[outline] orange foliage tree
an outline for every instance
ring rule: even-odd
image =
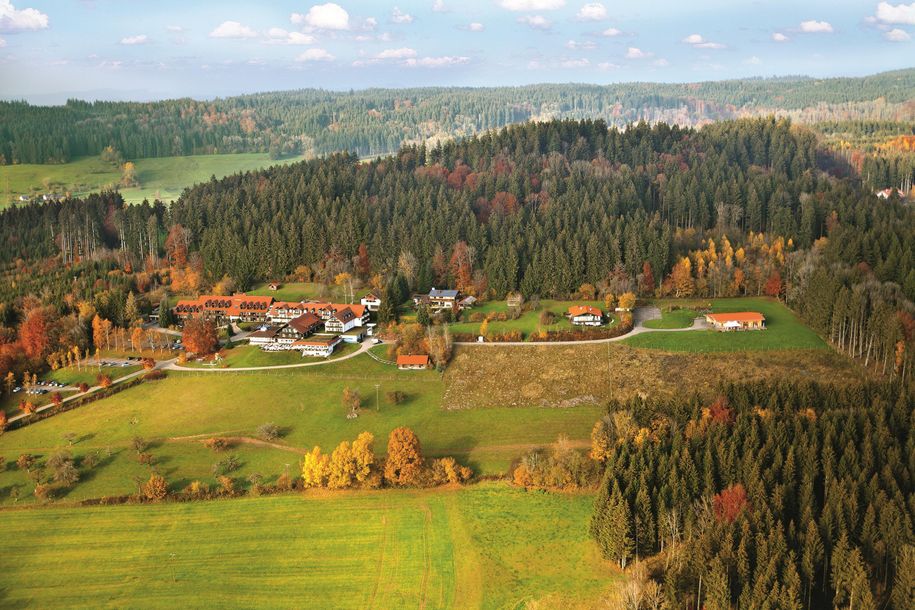
[[[46,310],[42,308],[34,308],[29,313],[19,329],[19,337],[22,348],[27,357],[33,359],[43,359],[50,350],[51,341],[50,336],[52,322]]]
[[[207,355],[216,351],[218,341],[216,327],[212,322],[201,318],[190,318],[185,322],[182,338],[186,351],[201,356]]]
[[[386,458],[384,468],[384,479],[389,485],[398,486],[406,486],[418,484],[422,472],[423,462],[419,440],[416,435],[409,427],[399,427],[391,431],[389,437]]]
[[[713,497],[713,509],[716,519],[721,522],[729,523],[733,523],[743,511],[749,508],[749,502],[745,488],[742,484],[738,483],[726,488]]]

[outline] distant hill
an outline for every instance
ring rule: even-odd
[[[777,114],[803,123],[858,120],[901,121],[915,118],[915,68],[856,78],[779,77],[681,84],[631,83],[604,86],[581,84],[547,84],[518,87],[379,89],[339,92],[312,89],[254,94],[207,101],[180,99],[151,102],[90,102],[71,100],[62,106],[34,106],[24,102],[0,102],[0,163],[58,163],[98,153],[111,144],[127,159],[213,153],[269,152],[273,158],[293,154],[320,154],[347,149],[363,157],[393,152],[405,143],[434,142],[475,134],[515,122],[561,118],[600,118],[617,127],[642,120],[691,126],[735,117]]]

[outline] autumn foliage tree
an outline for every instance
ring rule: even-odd
[[[19,330],[19,340],[25,355],[31,359],[44,359],[50,350],[52,323],[51,316],[45,308],[33,308],[22,323]]]
[[[732,523],[738,518],[741,513],[749,507],[749,502],[745,488],[742,484],[738,483],[726,488],[714,496],[712,504],[715,517],[720,521],[726,523]]]
[[[210,321],[203,318],[190,318],[185,323],[182,338],[185,350],[198,356],[204,356],[212,353],[216,351],[218,344],[218,338],[215,325]]]
[[[147,500],[154,501],[159,501],[165,498],[168,492],[167,484],[163,476],[157,473],[152,473],[149,479],[143,486],[143,495]]]
[[[408,427],[398,427],[390,432],[387,449],[387,454],[384,466],[384,479],[391,486],[410,486],[418,483],[422,472],[423,462],[419,440],[414,432]]]

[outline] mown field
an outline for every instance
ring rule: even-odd
[[[244,153],[238,154],[153,158],[134,160],[140,187],[119,189],[127,202],[140,202],[144,199],[153,200],[157,198],[167,201],[177,199],[184,189],[196,183],[207,181],[214,175],[218,178],[235,173],[263,168],[271,165],[295,162],[300,159],[271,160],[266,153]],[[80,196],[117,186],[121,177],[120,169],[102,161],[99,157],[87,157],[69,163],[48,165],[27,164],[0,166],[0,206],[16,200],[21,195],[34,195],[50,192],[64,193],[69,192]]]
[[[254,286],[246,294],[262,296],[271,296],[280,301],[325,300],[340,302],[349,302],[349,297],[345,293],[344,288],[337,286],[328,286],[322,283],[308,282],[292,282],[281,284],[277,290],[271,290],[268,283],[261,283]],[[354,289],[354,297],[357,305],[362,296],[369,292],[369,288]]]
[[[625,343],[633,347],[655,349],[676,352],[739,352],[773,350],[828,350],[827,344],[811,329],[801,322],[792,311],[776,300],[765,298],[736,298],[695,301],[679,300],[661,301],[654,303],[662,309],[662,318],[657,327],[670,328],[685,327],[684,318],[698,314],[686,313],[682,310],[665,314],[665,307],[675,305],[682,308],[711,306],[712,313],[747,311],[761,312],[766,318],[766,329],[762,331],[722,332],[706,330],[666,333],[661,332],[645,333],[626,339]]]
[[[502,474],[525,449],[555,441],[560,433],[584,444],[603,409],[596,403],[583,404],[574,409],[502,406],[483,410],[454,410],[441,408],[446,382],[435,371],[400,371],[361,355],[350,359],[322,366],[263,372],[170,372],[165,380],[145,383],[108,398],[0,436],[0,454],[8,463],[0,472],[0,503],[31,502],[34,485],[13,463],[21,453],[31,453],[43,460],[59,450],[70,450],[77,460],[95,453],[101,462],[91,470],[81,472],[81,480],[71,489],[58,491],[59,500],[76,500],[135,492],[135,477],[148,477],[148,468],[139,463],[130,442],[136,435],[148,441],[157,466],[175,491],[198,479],[215,485],[214,464],[229,455],[237,455],[241,467],[231,475],[244,487],[249,474],[258,472],[270,483],[286,469],[297,470],[303,452],[318,444],[328,452],[342,440],[350,440],[366,429],[376,435],[376,451],[383,455],[390,430],[403,424],[416,430],[427,456],[453,455],[481,474]],[[345,387],[355,388],[364,400],[359,418],[349,419],[341,396]],[[284,432],[274,445],[256,444],[257,428],[272,421]],[[201,443],[210,436],[233,437],[232,448],[216,454]],[[389,405],[385,394],[397,390],[407,395],[403,404]],[[71,448],[64,437],[72,432],[77,440]]]
[[[607,315],[606,309],[603,302],[593,301],[567,301],[541,300],[539,309],[535,310],[524,311],[518,319],[501,321],[493,319],[488,323],[488,332],[498,334],[516,331],[520,332],[525,339],[531,335],[541,330],[548,331],[571,330],[575,327],[571,324],[566,316],[569,307],[575,305],[590,305],[601,309]],[[451,326],[452,333],[461,333],[478,334],[482,322],[469,322],[470,316],[476,313],[480,313],[484,315],[509,313],[505,300],[487,302],[468,310],[464,311],[462,321]],[[543,311],[550,311],[554,316],[554,323],[545,325],[540,323],[540,316]],[[610,314],[609,321],[605,322],[603,329],[617,322],[616,314]]]
[[[614,567],[600,559],[595,545],[586,537],[593,496],[529,493],[491,482],[456,490],[353,492],[252,498],[182,504],[17,510],[2,512],[6,533],[0,540],[0,555],[9,559],[0,572],[0,603],[5,607],[162,607],[513,608],[541,600],[550,607],[586,608],[617,597],[621,576]]]
[[[301,352],[295,350],[270,352],[262,350],[259,346],[253,346],[243,343],[228,349],[221,350],[219,354],[220,358],[216,363],[191,361],[182,366],[190,368],[236,368],[300,364],[312,362],[323,362],[340,358],[344,356],[350,355],[359,349],[359,344],[342,343],[336,347],[333,354],[327,358],[319,357],[302,357]]]

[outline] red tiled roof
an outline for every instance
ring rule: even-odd
[[[316,346],[327,347],[336,343],[340,341],[338,337],[332,337],[327,339],[304,339],[295,341],[292,345],[295,346]]]
[[[323,321],[317,316],[309,311],[289,321],[289,326],[301,333],[306,333],[321,325]]]
[[[733,313],[728,313],[708,314],[707,318],[716,323],[723,324],[730,322],[761,322],[765,321],[765,317],[761,313],[755,312],[737,312]]]
[[[396,361],[398,366],[404,365],[411,366],[419,365],[428,366],[429,360],[429,355],[398,355]]]
[[[578,305],[569,307],[568,312],[569,316],[575,317],[589,314],[598,317],[602,317],[602,311],[595,307]]]

